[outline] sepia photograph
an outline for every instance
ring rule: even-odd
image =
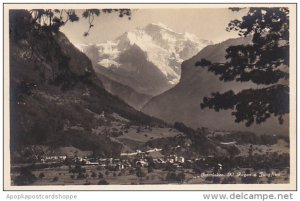
[[[4,182],[6,190],[61,190],[229,190],[233,189],[276,190],[296,190],[296,4],[4,4]]]

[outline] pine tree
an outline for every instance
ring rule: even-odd
[[[196,62],[196,66],[202,66],[217,75],[221,81],[251,82],[257,85],[257,88],[249,88],[236,93],[231,90],[223,93],[216,92],[210,97],[204,97],[201,107],[204,108],[208,107],[217,111],[231,109],[236,123],[244,122],[247,127],[254,123],[259,124],[265,121],[273,115],[278,118],[280,124],[283,124],[283,116],[289,113],[289,88],[288,84],[289,74],[289,12],[288,8],[279,7],[273,8],[255,7],[257,8],[249,8],[247,15],[240,20],[234,20],[229,23],[227,29],[229,31],[238,31],[240,36],[245,37],[252,37],[252,43],[245,45],[241,45],[231,46],[226,49],[226,57],[227,61],[224,63],[213,63],[204,59],[200,61]],[[239,8],[231,8],[232,11],[239,11]]]

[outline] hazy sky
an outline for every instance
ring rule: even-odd
[[[133,30],[137,27],[143,27],[150,23],[162,23],[177,32],[188,32],[196,35],[202,39],[210,40],[215,43],[223,41],[229,38],[239,37],[236,32],[227,32],[225,29],[229,21],[235,19],[239,19],[245,14],[246,10],[243,10],[239,12],[233,12],[225,8],[205,8],[201,9],[145,9],[133,10],[131,21],[126,17],[120,18],[115,14],[103,14],[95,18],[94,25],[95,25],[90,32],[90,35],[84,38],[83,33],[88,29],[88,25],[87,21],[81,18],[79,22],[69,23],[61,29],[73,43],[95,43],[104,42],[108,40],[112,40],[119,36],[124,32]]]

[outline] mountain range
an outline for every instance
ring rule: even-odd
[[[230,46],[245,44],[249,44],[252,40],[250,36],[245,38],[230,39],[218,44],[208,46],[202,49],[198,54],[182,63],[181,68],[182,68],[180,80],[178,84],[169,90],[153,98],[143,107],[142,111],[147,114],[151,115],[169,122],[180,121],[194,128],[201,127],[207,127],[211,129],[228,130],[238,130],[253,131],[257,133],[278,134],[288,135],[288,117],[285,117],[285,123],[282,125],[279,124],[277,118],[272,117],[264,123],[260,125],[252,125],[251,127],[247,127],[242,123],[235,123],[234,118],[231,114],[231,110],[222,110],[218,112],[207,108],[201,110],[200,105],[204,97],[209,97],[212,92],[224,92],[230,90],[237,92],[243,89],[257,87],[257,86],[250,83],[224,82],[219,80],[217,76],[203,68],[194,66],[196,62],[205,59],[213,62],[217,62],[221,63],[225,62],[226,49]]]
[[[24,10],[10,12],[10,97],[10,147],[12,160],[21,159],[25,156],[24,147],[40,145],[46,146],[51,150],[65,147],[72,150],[90,151],[95,155],[103,157],[119,156],[121,152],[158,147],[169,151],[181,145],[186,147],[181,152],[186,156],[196,155],[227,154],[226,148],[220,148],[220,143],[207,138],[207,129],[195,129],[189,128],[207,127],[211,129],[248,130],[241,124],[235,124],[234,120],[229,111],[216,112],[207,109],[201,110],[199,104],[204,96],[209,96],[211,92],[232,89],[237,91],[246,87],[251,87],[250,83],[238,84],[233,82],[229,83],[220,82],[215,75],[199,67],[195,67],[195,62],[203,58],[216,62],[225,62],[225,50],[228,46],[249,43],[250,38],[231,39],[216,45],[209,45],[200,51],[201,47],[197,46],[199,53],[189,59],[190,54],[181,57],[179,48],[175,57],[178,62],[188,57],[181,65],[181,70],[177,69],[176,65],[160,66],[153,61],[149,61],[151,52],[136,39],[136,43],[131,43],[125,40],[118,40],[118,46],[124,46],[124,52],[118,54],[114,61],[120,63],[112,67],[103,66],[103,59],[98,58],[101,45],[89,46],[97,50],[95,55],[96,60],[90,59],[73,45],[63,33],[48,34],[42,31],[35,32],[32,26],[31,15]],[[178,42],[168,39],[169,43],[181,47],[182,41],[189,41],[194,38],[187,34],[176,34],[169,29],[161,25],[152,24],[142,29],[141,33],[148,32],[152,33],[152,42],[159,39],[165,33],[178,36]],[[283,134],[288,133],[288,123],[281,126],[273,118],[261,126],[250,127],[257,132],[264,132],[270,134]],[[144,93],[136,88],[145,86],[156,88],[149,83],[156,81],[157,87],[154,91],[160,91],[159,78],[173,87],[159,95],[152,98],[157,93]],[[121,77],[144,84],[131,86],[123,83]],[[125,102],[143,109],[140,112]],[[120,79],[112,80],[112,75],[118,75]],[[122,70],[113,74],[111,68]],[[166,48],[163,52],[172,47],[161,43]],[[121,35],[132,39],[128,33]],[[132,73],[127,72],[130,68],[135,69]],[[93,50],[88,57],[93,58]],[[159,34],[154,34],[159,27]],[[23,26],[13,26],[19,23]],[[165,62],[163,59],[155,62]],[[130,67],[128,62],[133,63]]]
[[[132,31],[126,32],[112,41],[108,41],[104,43],[94,44],[76,44],[76,46],[86,54],[91,60],[95,70],[100,77],[104,76],[115,82],[117,82],[130,88],[139,94],[146,95],[150,97],[157,95],[169,89],[174,86],[179,82],[181,71],[180,65],[184,60],[188,59],[196,54],[204,47],[212,42],[200,39],[196,36],[187,32],[183,33],[177,33],[161,23],[152,23],[144,27],[139,27]],[[132,106],[139,108],[141,105],[136,105],[124,94],[119,96]],[[101,80],[105,83],[107,80]],[[137,97],[140,95],[134,95]],[[133,94],[134,92],[129,93]]]
[[[114,156],[119,157],[122,151],[134,151],[138,149],[154,148],[153,146],[163,146],[169,149],[193,138],[201,139],[201,141],[190,142],[190,149],[194,149],[198,153],[204,154],[203,149],[209,154],[218,152],[215,148],[204,136],[181,124],[178,128],[154,117],[145,114],[135,109],[116,96],[108,92],[105,88],[108,82],[104,85],[96,73],[89,58],[72,44],[62,32],[52,33],[35,29],[32,25],[31,16],[26,10],[10,11],[10,86],[10,148],[12,161],[24,161],[28,156],[26,149],[35,146],[46,146],[48,150],[56,150],[64,147],[69,150],[91,151],[94,155],[103,157]],[[124,85],[119,87],[124,90]],[[22,26],[14,26],[18,23]],[[114,82],[110,85],[118,85]]]

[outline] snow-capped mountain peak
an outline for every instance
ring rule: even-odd
[[[148,62],[152,63],[155,67],[154,71],[159,71],[170,85],[170,87],[178,83],[181,75],[181,63],[195,55],[203,48],[211,43],[210,41],[199,39],[197,36],[190,33],[179,33],[161,23],[152,23],[143,27],[139,27],[134,30],[126,32],[112,41],[108,41],[104,43],[97,44],[99,57],[96,63],[112,71],[130,71],[132,74],[134,70],[139,71],[141,67],[140,64],[133,61],[125,61],[130,63],[125,64],[122,55],[127,52],[134,46],[138,47]]]

